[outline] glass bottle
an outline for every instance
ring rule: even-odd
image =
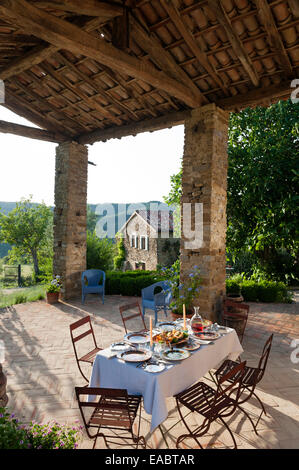
[[[199,313],[199,307],[194,307],[194,310],[195,312],[191,319],[190,323],[192,331],[194,335],[198,335],[202,333],[203,333],[203,323],[201,315]]]

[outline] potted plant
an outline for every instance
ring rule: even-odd
[[[61,288],[61,283],[60,276],[56,275],[48,285],[46,291],[47,301],[49,304],[53,304],[58,302],[60,292]]]
[[[192,307],[195,298],[199,296],[200,290],[202,289],[201,284],[200,271],[198,266],[194,266],[184,282],[180,282],[180,271],[179,260],[170,268],[162,268],[161,272],[170,283],[172,295],[172,301],[170,304],[173,319],[181,318],[183,314],[183,305],[185,305],[187,318],[191,318],[193,315]]]

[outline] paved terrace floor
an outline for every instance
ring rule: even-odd
[[[32,419],[41,422],[46,422],[54,419],[62,423],[74,424],[80,417],[74,393],[74,386],[84,385],[84,381],[77,369],[70,340],[69,325],[87,314],[92,314],[92,320],[99,347],[107,347],[113,341],[122,339],[123,329],[119,314],[119,306],[129,301],[128,297],[108,296],[104,305],[92,296],[83,307],[79,299],[68,303],[60,303],[50,307],[45,301],[23,304],[0,310],[0,339],[5,340],[6,352],[4,370],[7,376],[7,391],[9,398],[8,407],[24,422],[28,422]],[[259,395],[265,404],[268,416],[262,418],[259,424],[259,437],[254,433],[249,422],[240,414],[236,414],[229,421],[239,448],[299,448],[299,365],[291,361],[291,353],[295,350],[291,346],[292,339],[299,339],[299,313],[298,302],[291,304],[267,304],[251,303],[249,319],[243,343],[244,352],[242,356],[252,365],[257,364],[263,344],[271,332],[275,335],[266,373],[258,388]],[[204,446],[211,448],[229,448],[232,444],[230,436],[221,426],[216,423],[201,441]],[[149,429],[149,416],[143,411],[141,432],[146,438],[148,448],[166,448],[159,429],[150,436]],[[162,425],[165,432],[179,420],[173,398],[168,398],[169,417]],[[185,428],[180,424],[176,424],[166,435],[169,447],[174,448],[177,436],[185,432]],[[255,418],[259,410],[256,402],[246,403],[246,407]],[[79,447],[84,448],[92,448],[92,442],[84,435]],[[185,441],[185,448],[196,448],[195,441]],[[196,426],[196,420],[201,418],[190,415],[190,423]],[[98,439],[97,448],[104,447],[103,439]],[[123,442],[122,447],[129,448],[128,444]]]

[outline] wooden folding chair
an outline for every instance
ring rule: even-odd
[[[142,314],[140,306],[138,302],[137,301],[119,307],[120,313],[124,327],[126,334],[128,333],[126,323],[129,320],[140,317],[141,323],[142,321],[143,329],[141,330],[137,329],[134,331],[147,331],[147,329],[144,318]],[[135,310],[136,311],[132,313],[131,310]]]
[[[80,411],[88,437],[94,440],[93,449],[95,448],[98,437],[103,437],[107,448],[109,448],[107,438],[114,439],[127,439],[132,440],[136,445],[137,449],[140,442],[146,448],[146,443],[144,437],[140,435],[141,409],[141,396],[128,395],[127,390],[123,389],[92,388],[88,387],[75,387],[76,395]],[[133,431],[133,425],[139,409],[139,417],[136,436]],[[101,431],[104,429],[115,431],[115,434],[106,435]],[[85,396],[93,397],[93,401],[82,401],[81,396]],[[119,435],[119,431],[124,431],[127,435],[124,437]]]
[[[229,372],[219,379],[219,383],[216,390],[203,382],[199,382],[175,396],[178,409],[181,419],[190,433],[179,436],[176,442],[176,447],[179,448],[179,444],[187,438],[193,438],[202,450],[203,448],[198,439],[200,437],[207,433],[212,423],[219,419],[229,432],[232,438],[234,444],[234,448],[237,448],[236,441],[232,432],[224,419],[232,415],[236,410],[240,396],[241,390],[241,386],[246,362],[241,363],[237,363]],[[203,418],[203,422],[195,429],[191,430],[186,420],[187,416],[183,416],[180,406],[184,406],[192,412],[200,414]],[[223,383],[229,380],[229,384],[224,388]]]
[[[271,334],[264,346],[262,352],[259,362],[257,367],[252,367],[246,366],[244,370],[244,375],[242,383],[241,392],[243,398],[239,400],[238,407],[247,417],[250,421],[256,434],[258,434],[257,430],[257,426],[263,413],[267,416],[265,408],[262,402],[255,392],[256,387],[262,379],[264,375],[268,360],[272,344],[273,334]],[[244,408],[239,405],[241,405],[249,400],[253,396],[256,398],[260,404],[262,409],[261,413],[257,421],[255,425],[250,416]],[[227,360],[216,370],[215,374],[217,382],[219,383],[223,376],[233,369],[237,363],[235,361]],[[244,396],[244,391],[245,393],[245,399]]]
[[[79,369],[81,374],[88,383],[90,381],[84,374],[81,368],[80,363],[88,363],[92,366],[96,355],[101,349],[97,345],[93,329],[91,322],[90,316],[86,316],[70,325],[70,330],[71,338],[77,363]],[[90,335],[91,335],[93,340],[94,348],[89,351],[80,357],[77,350],[77,342]],[[85,325],[89,325],[89,329],[75,337],[73,331]]]

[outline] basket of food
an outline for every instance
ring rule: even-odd
[[[163,331],[153,337],[153,341],[157,343],[164,343],[170,345],[177,345],[186,342],[188,339],[189,335],[187,331],[174,329],[170,331]]]

